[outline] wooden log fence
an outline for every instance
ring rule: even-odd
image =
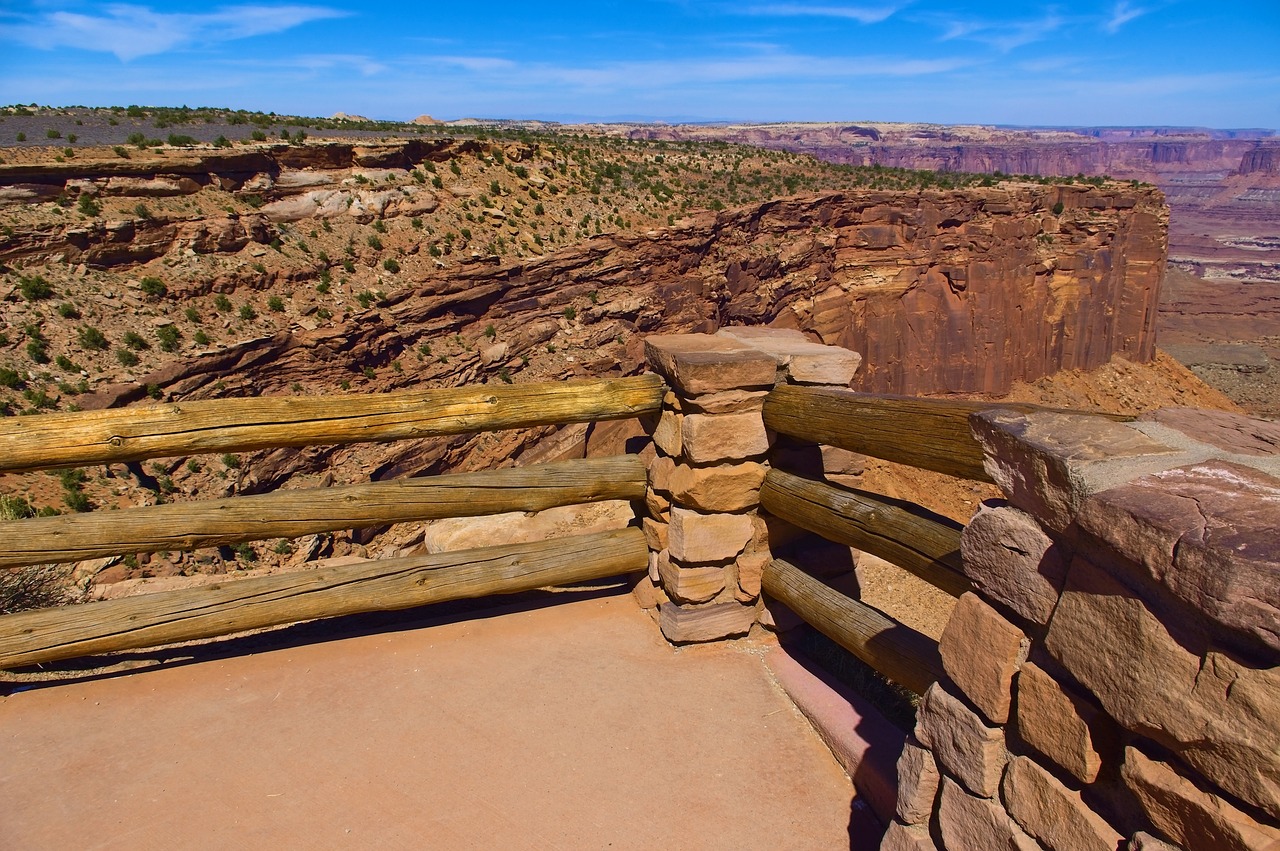
[[[793,610],[807,622],[888,678],[918,694],[922,694],[943,673],[937,642],[856,599],[845,596],[785,560],[775,559],[765,567],[762,582],[764,591]]]
[[[525,427],[626,418],[659,410],[664,389],[660,376],[649,374],[627,378],[548,382],[516,385],[451,388],[399,394],[265,397],[195,401],[4,419],[0,421],[0,473],[140,460],[151,458],[281,447],[384,441]]]
[[[1060,413],[1081,413],[1018,403],[962,401],[862,393],[850,390],[778,384],[764,401],[764,422],[769,429],[808,441],[842,448],[882,459],[976,481],[992,481],[983,468],[983,452],[969,430],[968,415],[997,408],[1026,413],[1049,411]],[[1089,412],[1091,416],[1101,416],[1117,420],[1133,418]]]
[[[908,570],[953,596],[959,596],[972,588],[963,572],[960,553],[961,525],[912,504],[863,491],[843,489],[801,477],[775,468],[767,473],[760,494],[761,505],[772,514],[829,540],[866,551]]]
[[[614,499],[643,499],[647,474],[639,456],[614,456],[498,470],[335,487],[277,491],[269,494],[0,522],[0,540],[7,542],[0,556],[0,569],[52,562],[69,562],[133,552],[181,550],[403,522],[519,511],[534,511],[564,505]]]
[[[643,534],[636,528],[615,531],[427,556],[377,560],[364,564],[306,570],[121,599],[0,616],[0,668],[9,668],[82,656],[221,636],[242,631],[319,618],[409,608],[437,602],[512,593],[647,570],[648,550]]]

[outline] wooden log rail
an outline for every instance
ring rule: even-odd
[[[761,505],[772,514],[829,540],[866,551],[908,570],[953,596],[959,596],[972,588],[963,572],[960,551],[961,525],[916,505],[863,491],[842,489],[772,468],[766,475],[760,494]]]
[[[1024,413],[1051,411],[1059,413],[1083,413],[1015,403],[962,401],[861,393],[840,389],[778,385],[764,400],[764,422],[769,429],[808,441],[842,448],[882,459],[976,481],[992,481],[983,468],[983,451],[971,434],[968,419],[970,414],[998,408]],[[1131,417],[1088,412],[1092,416],[1128,421]]]
[[[364,564],[307,570],[143,596],[0,616],[0,668],[9,668],[88,655],[221,636],[246,630],[326,617],[409,608],[437,602],[518,592],[647,570],[648,547],[639,529],[629,529],[538,542],[468,550],[427,556],[379,560]]]
[[[647,374],[636,377],[442,389],[400,394],[266,397],[195,401],[71,413],[60,413],[0,420],[0,472],[13,472],[219,452],[232,452],[267,448],[382,441],[545,425],[627,418],[660,409],[664,386],[659,375]]]
[[[614,499],[643,499],[647,472],[639,456],[615,456],[488,471],[335,487],[277,491],[271,494],[0,522],[0,569],[52,562],[68,562],[126,553],[184,550],[272,538],[281,538],[400,522],[544,509],[564,505]]]
[[[943,673],[937,642],[859,601],[844,595],[786,561],[775,558],[764,570],[762,584],[764,591],[790,608],[807,622],[888,678],[918,694],[922,694]]]

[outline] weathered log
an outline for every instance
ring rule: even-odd
[[[778,469],[770,469],[759,494],[762,506],[774,515],[833,541],[866,551],[914,573],[949,594],[959,596],[972,588],[963,571],[960,550],[961,525],[917,505],[864,491],[840,488],[794,475]]]
[[[300,571],[107,601],[0,616],[0,669],[89,655],[214,637],[246,630],[327,617],[409,608],[443,601],[512,593],[550,586],[591,580],[647,569],[647,546],[640,530],[628,529],[535,542]]]
[[[435,389],[421,392],[373,395],[260,397],[182,402],[114,409],[10,418],[0,421],[0,473],[262,448],[382,441],[545,425],[627,418],[659,409],[664,388],[660,376],[648,374],[629,378],[547,382],[531,384]]]
[[[181,550],[403,522],[519,511],[535,511],[557,506],[614,499],[639,499],[644,497],[646,474],[643,461],[637,456],[614,456],[498,470],[326,488],[283,490],[268,494],[0,522],[0,568],[55,562],[69,562],[125,553]]]
[[[968,417],[972,413],[999,408],[1024,413],[1057,410],[1028,404],[964,401],[861,393],[849,390],[788,385],[777,385],[764,401],[764,422],[770,429],[804,440],[842,448],[870,456],[972,480],[991,482],[983,467],[983,452],[969,429]],[[1118,420],[1133,418],[1088,411],[1089,415]],[[1078,411],[1055,411],[1062,413],[1083,413]]]
[[[766,593],[790,608],[807,622],[889,679],[920,695],[941,676],[942,668],[937,642],[858,600],[845,596],[786,561],[775,559],[764,568],[762,587]]]

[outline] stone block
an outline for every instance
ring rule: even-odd
[[[883,837],[879,846],[879,851],[936,851],[936,846],[933,842],[928,830],[920,826],[908,826],[896,821],[891,822]]]
[[[651,550],[648,555],[648,576],[653,583],[660,585],[661,581],[661,574],[659,568],[659,552]]]
[[[664,455],[657,455],[647,464],[647,481],[650,488],[665,494],[671,494],[671,485],[670,481],[677,462],[671,457]]]
[[[648,574],[640,574],[632,588],[632,595],[638,605],[645,610],[651,610],[668,601],[668,597],[660,586],[656,584]]]
[[[769,440],[761,415],[756,413],[739,413],[735,414],[693,414],[685,416],[682,425],[683,453],[688,460],[700,464],[747,459],[765,453],[769,447]]]
[[[728,512],[744,510],[758,505],[760,489],[767,471],[764,465],[754,462],[746,462],[708,467],[694,467],[682,464],[675,465],[668,480],[670,491],[675,501],[682,505],[708,512]]]
[[[669,523],[669,515],[671,504],[669,497],[651,487],[646,489],[645,504],[649,517]]]
[[[1083,504],[1078,523],[1087,533],[1123,553],[1142,568],[1141,582],[1162,587],[1204,615],[1210,622],[1238,634],[1242,641],[1271,656],[1280,650],[1280,534],[1280,480],[1250,468],[1218,460],[1151,475],[1095,495]]]
[[[1140,830],[1132,836],[1126,846],[1126,851],[1184,851],[1181,848]]]
[[[1043,412],[1023,415],[1004,410],[991,410],[970,416],[973,433],[985,452],[984,468],[1014,506],[1028,512],[1051,531],[1061,533],[1070,526],[1087,496],[1139,477],[1179,465],[1179,452],[1123,424],[1092,416]]]
[[[753,536],[753,520],[750,514],[705,514],[678,506],[672,508],[669,532],[669,547],[673,558],[687,565],[728,562],[740,554]]]
[[[736,571],[737,584],[740,594],[740,601],[754,600],[760,596],[763,570],[772,557],[768,551],[751,553],[745,552],[737,558]]]
[[[667,549],[669,544],[669,524],[654,519],[646,516],[642,521],[642,528],[650,550],[655,552]]]
[[[684,606],[673,603],[659,605],[659,625],[665,637],[673,643],[697,643],[744,635],[748,633],[756,617],[756,608],[731,601],[697,606]]]
[[[943,777],[938,814],[938,825],[946,851],[1041,851],[1040,845],[1017,825],[1001,805],[991,800],[970,795],[950,778]]]
[[[970,709],[958,698],[948,693],[941,684],[935,682],[924,695],[917,713],[916,738],[926,747],[932,750],[942,769],[959,780],[966,788],[975,794],[989,798],[997,794],[1000,778],[1007,760],[1002,729],[988,727],[977,713]]]
[[[682,444],[681,427],[682,415],[672,410],[663,410],[651,437],[654,443],[665,453],[670,456],[679,456],[682,451]]]
[[[1152,422],[1176,430],[1190,439],[1235,454],[1266,458],[1280,457],[1280,423],[1251,417],[1231,412],[1193,408],[1165,408],[1140,416],[1141,422]]]
[[[645,338],[645,355],[650,366],[665,377],[673,387],[687,395],[709,394],[727,390],[773,386],[776,375],[776,365],[773,358],[761,351],[726,338],[699,334],[655,335]]]
[[[658,554],[657,564],[662,586],[668,595],[677,602],[686,603],[702,603],[712,599],[725,588],[725,569],[721,567],[684,567],[672,560],[666,550]]]
[[[1033,663],[1027,662],[1021,668],[1017,681],[1017,727],[1019,735],[1026,743],[1084,784],[1092,783],[1097,777],[1102,760],[1095,744],[1094,728],[1110,724],[1109,720],[1095,707],[1082,698],[1066,691],[1062,685]]]
[[[1280,755],[1277,748],[1276,718],[1280,718],[1280,667],[1260,668],[1248,666],[1223,651],[1195,646],[1187,635],[1175,636],[1126,586],[1079,557],[1072,564],[1063,596],[1052,618],[1044,644],[1050,653],[1099,701],[1108,714],[1126,729],[1146,736],[1172,750],[1216,786],[1280,819]]]
[[[800,384],[849,386],[862,360],[861,355],[847,349],[812,342],[798,330],[753,326],[736,326],[719,329],[717,336],[728,337],[768,353],[787,374],[792,381]]]
[[[1029,834],[1054,851],[1115,851],[1123,838],[1110,824],[1085,804],[1079,793],[1068,788],[1028,757],[1020,756],[1010,762],[1002,787],[1003,799],[1010,815]]]
[[[940,780],[940,774],[932,753],[910,738],[905,745],[897,763],[898,797],[896,808],[896,817],[907,825],[927,824],[935,808]]]
[[[1163,834],[1187,849],[1213,849],[1217,851],[1255,851],[1280,849],[1280,830],[1260,823],[1219,797],[1204,790],[1167,764],[1153,760],[1135,748],[1129,746],[1126,750],[1124,764],[1121,772],[1124,783],[1135,796],[1153,826]]]
[[[1008,720],[1012,697],[1012,681],[1029,650],[1029,641],[1022,631],[1002,617],[976,594],[969,592],[960,597],[942,634],[939,649],[944,669],[954,683],[992,724],[1003,724]]]
[[[769,392],[765,390],[728,390],[715,393],[689,397],[681,402],[686,413],[730,413],[761,412],[764,400]]]
[[[997,501],[986,501],[962,532],[961,545],[965,574],[986,597],[999,602],[1026,619],[1040,625],[1047,624],[1060,594],[1066,571],[1066,559],[1060,546],[1055,544],[1031,515]]]
[[[762,626],[776,633],[784,633],[802,626],[806,623],[800,616],[780,602],[766,597],[762,599],[760,617],[760,622]]]

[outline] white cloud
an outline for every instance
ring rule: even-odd
[[[127,4],[111,4],[92,14],[58,11],[19,17],[17,23],[0,25],[0,38],[42,49],[74,48],[112,53],[124,61],[166,52],[193,43],[226,41],[284,31],[311,21],[346,16],[345,12],[316,6],[298,5],[248,5],[225,7],[210,13],[194,14],[157,12],[142,6]]]
[[[1110,17],[1104,25],[1104,29],[1110,34],[1114,34],[1127,23],[1147,13],[1151,9],[1145,8],[1132,7],[1127,0],[1118,0],[1113,9]]]
[[[901,9],[903,5],[859,6],[817,5],[794,4],[786,3],[751,7],[745,10],[748,14],[764,16],[791,17],[826,17],[852,20],[865,24],[877,23],[887,19]]]
[[[1019,47],[1043,40],[1064,25],[1065,19],[1050,11],[1043,18],[1027,21],[990,22],[977,20],[943,19],[933,19],[933,23],[941,25],[944,30],[940,40],[944,41],[962,39],[988,44],[1005,54]]]

